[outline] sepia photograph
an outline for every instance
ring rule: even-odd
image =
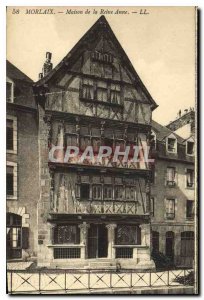
[[[79,7],[50,6],[43,7],[7,6],[6,13],[6,215],[6,253],[7,294],[15,295],[52,294],[87,295],[94,294],[159,295],[163,294],[198,295],[198,254],[199,240],[198,229],[197,154],[197,51],[198,11],[196,6],[159,6]]]

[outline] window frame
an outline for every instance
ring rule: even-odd
[[[157,148],[157,136],[154,130],[151,130],[151,138],[152,136],[151,141],[151,145],[153,150],[156,150]],[[154,144],[152,147],[152,143],[154,140]]]
[[[137,245],[141,245],[142,242],[141,237],[141,229],[139,225],[131,224],[119,224],[115,229],[115,236],[114,241],[115,245],[120,246],[125,246],[132,245],[130,246]],[[135,243],[133,243],[133,241],[130,243],[126,243],[126,241],[124,241],[121,243],[119,243],[121,237],[118,236],[119,232],[119,230],[122,230],[122,234],[124,234],[125,230],[128,229],[128,228],[134,231],[134,235],[133,239],[135,239]],[[125,235],[126,238],[130,238],[130,235]],[[123,238],[122,238],[122,239],[126,240]]]
[[[175,219],[176,203],[176,199],[174,198],[166,198],[165,201],[165,218],[168,220],[173,220]],[[167,212],[167,205],[168,201],[172,201],[173,203],[173,213],[169,212]]]
[[[187,199],[186,202],[186,219],[189,220],[193,220],[194,218],[194,213],[195,205],[194,200],[191,200]],[[192,213],[191,215],[188,215],[188,203],[191,203],[192,205],[191,209]]]
[[[114,199],[113,198],[113,194],[114,188],[113,184],[109,184],[105,183],[103,186],[103,200],[106,201],[113,201]],[[105,199],[105,188],[106,186],[110,188],[111,188],[111,198],[107,197]]]
[[[6,199],[9,200],[17,200],[17,190],[18,192],[17,185],[17,163],[8,161],[6,162],[6,166],[11,167],[13,167],[13,195],[10,195],[6,194]]]
[[[155,198],[156,197],[152,196],[150,198],[150,214],[153,218],[155,215]]]
[[[186,173],[185,180],[186,178],[185,183],[185,187],[188,189],[194,189],[195,185],[195,173],[194,169],[188,168],[186,168]],[[193,184],[191,186],[187,184],[189,183],[187,182],[188,176],[188,172],[189,170],[192,171],[193,175],[193,181],[191,183]]]
[[[80,183],[80,199],[81,201],[85,201],[90,200],[90,195],[91,187],[90,183],[87,183],[84,182]],[[82,194],[81,190],[82,186],[87,186],[89,189],[89,196],[86,198],[82,198]]]
[[[190,156],[194,156],[195,154],[194,155],[195,151],[195,142],[191,140],[187,140],[189,141],[186,141],[186,155]],[[193,143],[193,153],[192,154],[188,153],[188,143]]]
[[[92,195],[92,200],[95,201],[101,201],[103,199],[103,195],[102,191],[103,189],[102,188],[102,184],[97,183],[93,183],[91,187]],[[100,198],[94,198],[94,187],[96,187],[100,189]]]
[[[172,166],[167,166],[166,169],[166,176],[165,185],[169,187],[175,187],[176,185],[176,176],[177,172],[176,171],[176,167]],[[174,172],[174,180],[167,180],[168,170],[169,169],[170,169],[174,170],[173,174]]]
[[[80,243],[80,230],[77,224],[56,224],[56,225],[53,229],[53,240],[52,238],[53,245],[79,245]],[[59,242],[59,228],[61,227],[75,227],[76,233],[74,240],[74,243],[73,241],[69,243],[70,242],[63,242],[65,241]],[[63,234],[62,239],[65,239],[65,234],[63,231]]]
[[[12,213],[8,212],[6,218],[7,218],[6,230],[7,228],[6,239],[8,244],[7,245],[8,249],[7,250],[7,254],[8,256],[8,251],[19,253],[19,255],[15,256],[17,255],[12,254],[12,256],[7,258],[8,259],[21,259],[22,257],[23,242],[22,217],[19,215]],[[12,221],[15,217],[20,222],[13,223],[15,222],[9,222],[8,224],[8,217],[9,219],[12,215]],[[16,246],[13,246],[13,242],[17,242],[16,243]],[[16,239],[19,237],[17,236],[20,236],[20,240]],[[9,241],[8,240],[8,235],[10,236]],[[17,244],[19,241],[20,243],[20,245]],[[15,232],[16,230],[16,234]],[[12,246],[11,244],[12,242]]]
[[[169,153],[177,154],[177,138],[175,136],[171,135],[167,137],[166,140],[166,151]],[[169,145],[169,141],[168,143],[169,139],[175,140],[175,151],[169,151],[169,146],[168,148]]]
[[[13,133],[13,149],[7,149],[7,146],[6,149],[6,153],[11,154],[17,154],[17,118],[16,116],[8,115],[6,117],[6,121],[8,120],[9,122],[9,120],[13,122],[13,127],[12,125]],[[7,128],[6,129],[7,131]]]
[[[6,102],[10,103],[14,103],[14,83],[11,79],[7,77],[6,80],[6,85],[7,83],[11,84],[11,97],[9,102],[8,99],[10,98],[7,98],[7,92],[6,95]]]

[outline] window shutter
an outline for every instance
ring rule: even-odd
[[[22,227],[22,248],[24,249],[28,249],[29,247],[29,228],[27,227]]]

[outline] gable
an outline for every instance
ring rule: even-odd
[[[129,98],[132,100],[141,101],[150,105],[154,110],[157,106],[136,72],[133,67],[129,59],[114,34],[104,16],[101,16],[98,20],[80,40],[60,63],[46,76],[37,82],[35,86],[40,86],[48,82],[55,82],[57,79],[59,86],[63,87],[63,83],[68,84],[64,78],[67,74],[69,72],[76,74],[81,73],[88,75],[109,79],[126,83],[127,85],[124,97]],[[111,62],[103,62],[103,55],[109,55]],[[94,59],[94,54],[98,52],[102,59]]]

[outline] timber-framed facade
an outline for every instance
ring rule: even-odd
[[[63,151],[56,151],[57,162],[49,161],[49,151],[52,146],[61,146],[65,151],[68,146],[77,146],[82,152],[88,146],[93,146],[94,155],[98,153],[99,146],[104,145],[114,148],[120,146],[121,151],[127,146],[149,146],[150,140],[152,111],[157,106],[140,79],[103,15],[80,40],[62,61],[52,70],[49,52],[39,81],[33,86],[38,106],[39,130],[40,195],[38,206],[38,266],[55,267],[79,267],[114,268],[118,266],[126,268],[151,269],[155,267],[150,254],[150,191],[151,169],[149,165],[142,161],[135,163],[123,163],[122,158],[113,163],[111,156],[104,159],[101,163],[86,161],[82,163],[73,158],[64,164],[63,157]]]

